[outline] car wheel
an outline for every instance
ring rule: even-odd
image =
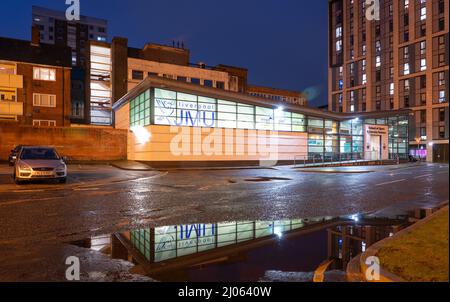
[[[67,178],[65,177],[60,179],[59,178],[59,183],[63,183],[62,184],[67,182]]]
[[[14,180],[15,184],[19,185],[22,184],[22,181],[14,175]]]

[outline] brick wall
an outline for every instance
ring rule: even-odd
[[[70,160],[89,161],[105,161],[126,159],[127,153],[127,130],[85,127],[63,127],[41,128],[29,126],[20,126],[14,123],[0,123],[0,161],[6,160],[10,151],[14,146],[19,144],[30,145],[48,145],[55,146],[61,155],[69,157]]]

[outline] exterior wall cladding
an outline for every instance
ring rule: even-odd
[[[367,6],[364,0],[329,0],[329,110],[340,112],[358,112],[392,110],[411,108],[414,112],[410,122],[410,151],[417,156],[426,156],[428,161],[448,161],[449,121],[448,103],[449,95],[449,0],[380,0],[380,20],[367,20],[366,15]]]

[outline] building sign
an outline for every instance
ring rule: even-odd
[[[179,101],[155,98],[155,124],[169,125],[174,126],[204,127],[208,128],[215,127],[216,119],[216,104],[201,103],[185,101]]]
[[[366,127],[365,132],[370,135],[387,135],[388,133],[388,128],[387,126],[375,125],[366,125]]]

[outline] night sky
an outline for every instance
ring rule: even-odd
[[[172,40],[184,41],[185,46],[191,50],[191,62],[196,63],[201,61],[211,66],[222,64],[245,67],[249,70],[249,84],[303,91],[307,89],[318,96],[310,103],[315,106],[327,103],[327,0],[229,0],[223,1],[208,0],[81,0],[81,14],[107,19],[109,41],[115,35],[129,38],[129,46],[141,48],[147,42],[172,45]],[[31,12],[31,5],[37,5],[59,10],[66,10],[65,0],[1,0],[0,11],[4,12],[0,24],[0,36],[30,40]]]

